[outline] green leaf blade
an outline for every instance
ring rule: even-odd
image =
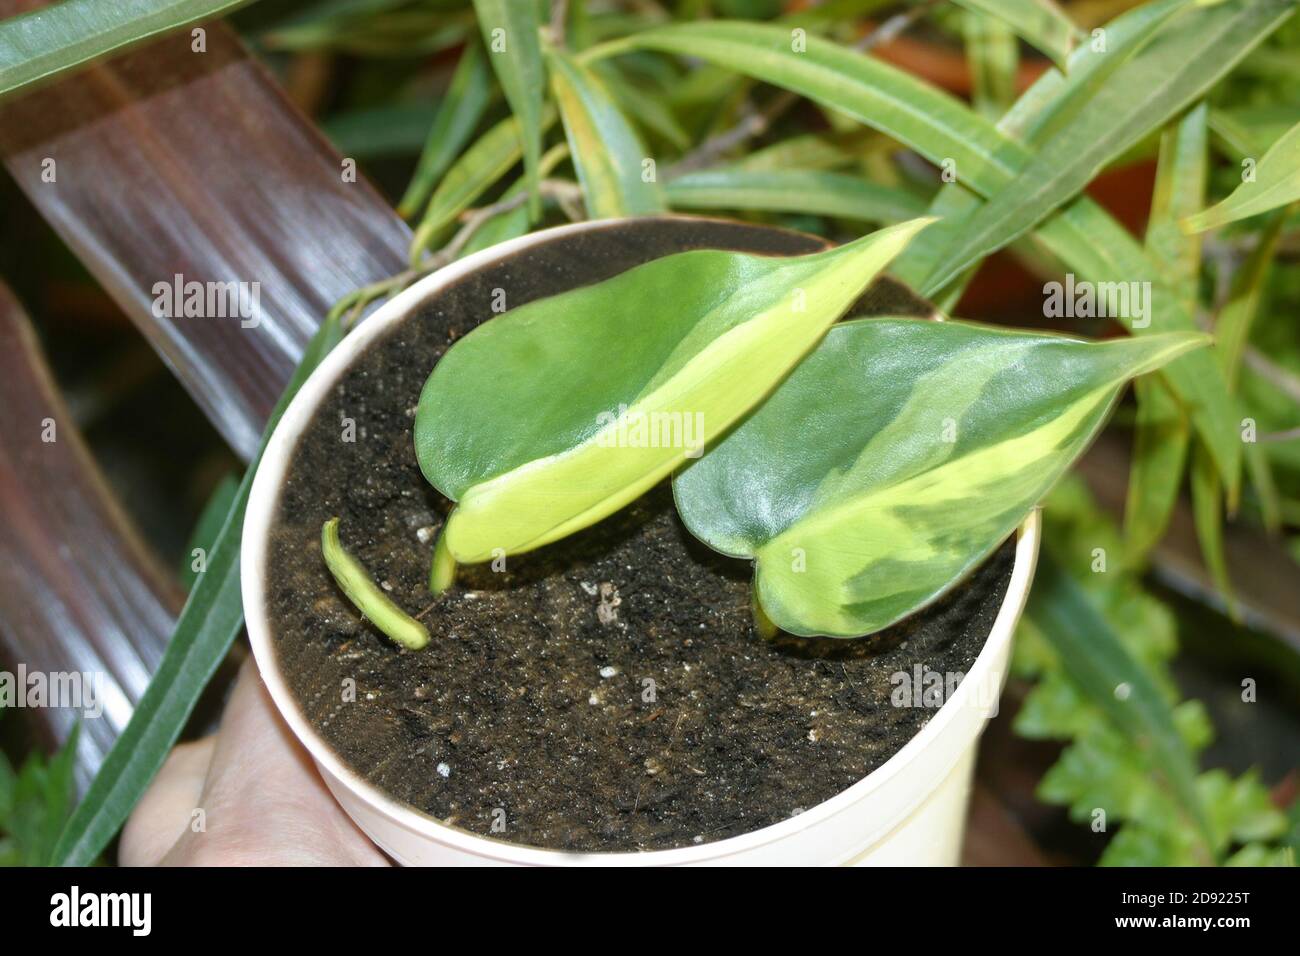
[[[1253,180],[1241,183],[1226,199],[1214,206],[1184,220],[1182,226],[1187,232],[1198,233],[1259,214],[1300,200],[1300,122],[1281,136],[1268,150],[1255,166]]]
[[[1165,0],[1131,10],[1107,29],[1126,42],[1107,53],[1081,47],[1075,52],[1069,77],[1048,73],[1009,113],[1001,129],[946,94],[878,60],[810,36],[804,54],[792,51],[788,32],[778,27],[724,22],[655,28],[610,45],[613,53],[636,47],[695,57],[793,91],[892,136],[937,164],[952,158],[958,181],[986,198],[1014,186],[1034,155],[1018,138],[1083,114],[1098,84],[1110,84],[1134,49],[1145,47],[1182,8],[1181,0]],[[1119,317],[1134,334],[1196,329],[1194,318],[1155,280],[1158,271],[1124,227],[1087,196],[1081,196],[1040,224],[1034,239],[1090,282],[1127,282],[1150,277],[1162,312],[1160,322],[1138,325]],[[1194,353],[1168,367],[1164,373],[1189,411],[1229,489],[1239,485],[1241,446],[1222,371],[1212,356]],[[926,294],[932,294],[943,284],[916,278],[945,262],[941,247],[921,256],[925,261],[901,277]],[[957,210],[980,207],[977,197],[941,189]],[[1181,63],[1174,66],[1205,76],[1203,63]],[[930,248],[929,236],[922,236],[915,249]],[[933,230],[951,236],[947,220]],[[1218,65],[1219,50],[1210,59]]]
[[[1077,43],[1079,31],[1071,19],[1051,0],[956,0],[960,5],[979,14],[984,14],[1002,21],[1032,45],[1050,57],[1062,70],[1066,70],[1070,54]]]
[[[559,51],[548,53],[553,88],[590,218],[615,218],[656,214],[664,210],[662,193],[652,166],[649,179],[645,178],[643,163],[651,158],[632,126],[623,115],[603,81],[591,70]]]
[[[884,224],[915,218],[924,214],[926,204],[911,194],[870,182],[858,176],[826,171],[806,170],[754,170],[731,167],[690,172],[668,182],[666,189],[668,202],[674,209],[744,209],[760,211],[814,214]]]
[[[422,393],[415,426],[417,457],[428,481],[458,503],[444,531],[451,554],[463,564],[489,560],[497,550],[512,554],[539,547],[612,513],[666,476],[761,400],[928,220],[916,220],[886,229],[842,247],[802,257],[777,258],[704,250],[658,259],[601,283],[524,305],[480,326],[457,343],[436,366]],[[658,428],[672,428],[666,440]]]
[[[439,180],[466,144],[487,108],[491,98],[488,68],[481,46],[472,42],[467,44],[431,126],[415,172],[398,206],[398,214],[407,219],[424,206]]]
[[[100,0],[65,0],[0,22],[0,97],[110,54],[153,36],[191,24],[216,17],[243,5],[249,0],[116,0],[112,4]]]
[[[490,60],[519,127],[525,170],[530,192],[530,216],[534,221],[540,214],[539,169],[543,128],[543,104],[545,85],[545,74],[539,34],[540,25],[537,3],[506,0],[474,0],[474,6]]]
[[[956,98],[879,60],[811,35],[803,52],[793,50],[790,30],[763,24],[719,21],[682,24],[650,29],[627,38],[626,46],[697,58],[792,91],[895,137],[938,165],[952,159],[961,179],[978,180],[988,168],[1000,169],[1006,178],[1016,173],[1001,154],[1000,136],[991,135],[992,124],[972,112]]]
[[[1142,379],[1134,384],[1138,407],[1133,455],[1125,509],[1125,535],[1130,560],[1138,563],[1162,537],[1172,515],[1182,481],[1191,434],[1187,415],[1174,396],[1157,380]],[[1181,233],[1177,219],[1202,203],[1208,172],[1208,108],[1203,101],[1162,133],[1156,179],[1145,241],[1148,256],[1163,269],[1169,283],[1189,312],[1195,309],[1201,260],[1200,242]]]
[[[875,632],[938,598],[1005,538],[1085,448],[1102,424],[1123,383],[1207,342],[1209,337],[1188,333],[1094,343],[1050,335],[1013,333],[965,323],[916,320],[867,320],[838,324],[765,403],[705,457],[676,477],[678,510],[692,533],[722,553],[757,559],[756,591],[770,619],[793,634],[852,637]]]
[[[1082,190],[1105,165],[1201,95],[1294,11],[1290,4],[1229,2],[1190,11],[1117,71],[1093,96],[1087,109],[1048,141],[1012,182],[998,192],[966,222],[960,236],[948,250],[944,268],[931,279],[930,287],[939,289],[975,263],[1020,236]]]
[[[519,120],[512,116],[503,120],[486,132],[467,149],[445,174],[433,194],[412,242],[413,258],[417,256],[463,212],[519,162],[523,149]],[[544,111],[542,122],[545,129],[554,121],[553,112]]]
[[[1048,550],[1041,556],[1025,618],[1061,657],[1070,678],[1143,755],[1162,788],[1168,791],[1176,807],[1202,840],[1200,864],[1214,863],[1212,823],[1196,783],[1196,757],[1179,732],[1175,713],[1146,667],[1133,657],[1098,603]]]

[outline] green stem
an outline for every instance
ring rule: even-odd
[[[762,608],[757,593],[753,592],[751,604],[753,617],[753,625],[756,632],[763,640],[771,641],[777,636],[779,629]]]
[[[429,585],[430,589],[435,596],[440,595],[453,585],[457,568],[456,560],[452,555],[446,541],[446,524],[438,535],[431,567]]]
[[[341,546],[338,529],[339,518],[333,517],[322,526],[322,553],[327,566],[340,588],[357,609],[370,621],[396,643],[411,650],[419,650],[428,644],[430,637],[427,628],[404,611],[375,584],[363,566]]]

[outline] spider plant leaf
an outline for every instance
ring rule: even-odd
[[[1267,151],[1254,167],[1252,180],[1242,182],[1224,201],[1184,220],[1182,226],[1189,232],[1198,233],[1265,212],[1300,200],[1300,122],[1281,136]]]
[[[1067,70],[1069,57],[1079,38],[1080,31],[1069,17],[1051,0],[955,0],[958,4],[979,15],[986,15],[1006,24],[1019,36],[1052,59],[1062,71]]]
[[[887,319],[838,324],[763,404],[704,457],[677,475],[674,485],[679,512],[693,534],[723,554],[756,559],[755,593],[769,619],[792,634],[849,637],[876,632],[940,597],[1008,536],[1090,443],[1128,378],[1151,371],[1209,339],[1194,332],[1092,342],[1055,335],[1019,333],[961,322]]]
[[[112,4],[99,0],[64,0],[3,20],[0,24],[0,98],[37,81],[45,80],[156,35],[193,23],[214,18],[243,5],[249,0],[116,0]]]
[[[442,176],[468,141],[486,110],[492,95],[489,70],[482,48],[474,41],[466,45],[432,124],[414,174],[396,210],[405,218],[409,218],[424,206]]]
[[[610,62],[597,62],[592,67],[614,96],[625,114],[634,117],[642,130],[654,133],[681,151],[687,150],[691,143],[691,136],[669,106],[661,88],[647,87],[643,81],[629,79]]]
[[[1133,453],[1125,504],[1124,528],[1127,559],[1136,566],[1164,535],[1175,508],[1185,472],[1191,436],[1187,413],[1159,379],[1152,377],[1136,380],[1134,391],[1137,404]]]
[[[559,107],[570,150],[582,189],[589,218],[616,218],[660,213],[665,208],[652,159],[633,128],[623,115],[606,85],[593,71],[559,51],[549,51],[548,58],[554,96]]]
[[[457,259],[505,241],[525,235],[529,230],[528,212],[525,207],[519,206],[491,216],[479,227],[465,244]],[[561,162],[569,156],[568,146],[562,143],[554,146],[543,155],[539,170],[540,174],[544,179]],[[503,201],[522,195],[527,189],[527,179],[522,177],[502,194]]]
[[[776,142],[737,159],[731,168],[755,172],[770,172],[790,169],[822,171],[848,167],[875,143],[884,143],[884,139],[873,131],[855,129],[845,133],[812,133],[796,135]]]
[[[912,147],[938,165],[951,157],[961,178],[977,179],[987,167],[1002,165],[1000,137],[987,135],[991,125],[954,97],[878,59],[811,35],[806,37],[797,51],[789,29],[773,25],[727,21],[681,23],[645,30],[610,45],[616,50],[643,49],[702,59],[710,63],[789,90],[879,130]]]
[[[871,234],[845,246],[801,257],[767,257],[712,250],[693,251],[658,259],[603,282],[523,305],[477,327],[447,351],[430,376],[420,398],[414,427],[417,458],[428,481],[457,504],[442,533],[450,553],[460,563],[482,562],[497,554],[529,551],[587,526],[631,502],[720,435],[772,390],[927,220],[914,220]]]
[[[413,257],[424,250],[444,229],[519,162],[523,149],[519,121],[513,115],[501,121],[486,132],[467,149],[445,174],[433,194],[412,242]],[[543,111],[542,124],[545,129],[554,121],[554,111],[548,108]]]
[[[545,73],[539,33],[538,5],[530,0],[474,0],[474,6],[491,62],[519,127],[526,176],[530,192],[529,208],[531,219],[536,220],[540,214],[539,167],[543,131],[543,105],[545,86]]]
[[[965,222],[959,236],[946,252],[943,269],[930,280],[934,288],[942,287],[978,261],[1017,238],[1081,191],[1105,165],[1173,117],[1200,96],[1295,10],[1291,3],[1230,2],[1190,9],[1136,57],[1120,67],[1090,99],[1089,107],[1043,144],[1014,181],[997,192]]]
[[[1193,449],[1190,472],[1190,485],[1194,525],[1203,560],[1228,614],[1236,623],[1241,623],[1240,613],[1233,588],[1225,551],[1223,529],[1225,504],[1222,483],[1201,445]]]
[[[996,123],[996,129],[1014,143],[1036,148],[1079,113],[1107,79],[1142,48],[1192,0],[1159,0],[1143,5],[1108,22],[1104,28],[1105,44],[1103,48],[1091,43],[1078,47],[1071,56],[1068,73],[1046,70]],[[930,214],[944,216],[942,222],[919,238],[893,265],[890,273],[917,288],[927,287],[927,278],[942,266],[944,250],[971,211],[980,207],[980,199],[957,182],[944,185],[932,202]],[[1023,162],[1030,154],[1024,151]]]
[[[1227,302],[1222,306],[1214,326],[1214,333],[1221,347],[1217,349],[1230,390],[1235,395],[1239,386],[1243,356],[1264,294],[1278,248],[1285,216],[1279,213],[1274,215],[1264,228],[1257,244],[1233,276]],[[1281,505],[1270,461],[1259,443],[1243,443],[1243,451],[1265,527],[1271,529],[1279,528]],[[1235,497],[1229,494],[1229,507],[1235,507]],[[1243,407],[1238,418],[1248,414]]]
[[[886,224],[917,217],[925,212],[925,202],[910,193],[872,183],[859,176],[825,171],[791,169],[781,170],[757,170],[729,167],[687,173],[669,181],[666,188],[668,202],[675,209],[738,209],[809,214]]]
[[[1124,518],[1128,559],[1136,563],[1162,538],[1175,507],[1184,472],[1191,434],[1186,412],[1162,382],[1153,378],[1136,381],[1134,390],[1138,405],[1133,454]],[[1203,101],[1162,133],[1156,179],[1145,242],[1148,255],[1163,268],[1169,284],[1190,311],[1195,308],[1201,256],[1200,242],[1180,231],[1177,220],[1203,203],[1208,167],[1208,107]]]
[[[962,35],[972,81],[972,104],[977,112],[996,121],[1003,116],[1016,99],[1016,84],[1019,67],[1019,44],[1013,31],[1001,20],[976,12],[969,12],[961,17]]]

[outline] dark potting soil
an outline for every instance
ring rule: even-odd
[[[461,568],[456,588],[435,602],[425,586],[433,542],[450,505],[421,478],[410,435],[418,396],[429,371],[451,342],[488,316],[494,290],[504,289],[510,307],[621,271],[662,254],[705,246],[790,254],[816,247],[807,236],[738,225],[687,220],[630,221],[540,245],[480,269],[437,296],[353,363],[300,440],[281,497],[269,553],[269,617],[282,670],[308,718],[347,763],[381,789],[440,820],[482,835],[548,848],[595,851],[662,849],[716,840],[770,825],[830,798],[880,766],[935,716],[935,707],[892,705],[900,674],[966,672],[983,646],[1008,585],[1013,550],[1009,542],[947,599],[887,631],[866,640],[759,639],[751,630],[748,564],[715,554],[692,538],[677,520],[666,485],[583,533],[530,554],[513,556],[499,573],[487,565]],[[337,514],[343,542],[398,603],[428,623],[434,640],[421,652],[403,652],[363,620],[337,589],[321,561],[320,525]],[[927,312],[904,288],[878,282],[853,314]]]

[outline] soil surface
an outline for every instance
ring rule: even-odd
[[[626,223],[544,245],[482,268],[435,298],[355,362],[299,442],[281,499],[269,553],[269,616],[282,669],[308,718],[349,765],[387,792],[440,820],[480,834],[541,847],[591,851],[664,849],[716,840],[776,823],[839,793],[893,756],[936,712],[935,706],[895,706],[890,699],[919,668],[944,674],[965,673],[984,644],[1008,584],[1013,555],[1009,543],[947,599],[898,626],[864,641],[760,639],[750,630],[749,564],[714,554],[680,527],[666,485],[604,522],[538,552],[511,558],[502,572],[485,565],[461,569],[456,588],[435,602],[425,585],[433,542],[450,505],[421,478],[410,432],[420,388],[438,358],[452,341],[489,315],[494,289],[504,289],[511,307],[685,248],[709,246],[789,253],[816,247],[806,236],[734,225],[670,220]],[[428,623],[434,640],[421,652],[403,652],[364,621],[335,587],[318,549],[321,524],[338,514],[343,543],[402,606]],[[884,283],[870,291],[854,313],[925,311],[906,291]]]

